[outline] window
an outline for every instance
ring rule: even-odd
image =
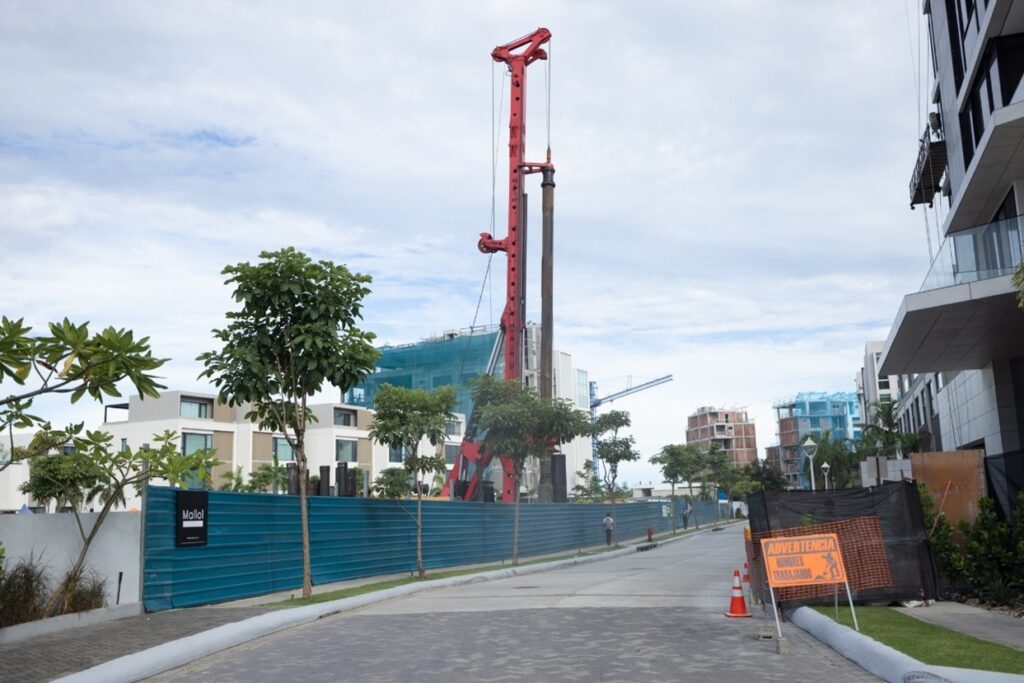
[[[445,444],[444,449],[446,464],[450,465],[454,465],[459,452],[460,446],[456,444]]]
[[[877,385],[879,390],[886,390],[890,389],[890,382],[888,376],[879,376]]]
[[[204,434],[183,432],[182,437],[182,451],[184,455],[190,455],[200,450],[212,450],[212,434]]]
[[[406,449],[402,447],[397,448],[395,447],[389,447],[389,463],[402,463],[406,454]]]
[[[334,408],[334,426],[356,426],[356,416],[355,411],[347,410],[339,408]]]
[[[129,449],[128,442],[127,438],[122,438],[121,441],[121,450],[122,452],[130,450]]]
[[[336,462],[340,462],[353,463],[357,462],[357,441],[345,439],[336,439]]]
[[[180,417],[192,418],[209,419],[211,415],[212,402],[208,400],[185,398],[182,398],[180,402]]]
[[[69,455],[76,454],[77,450],[75,446],[70,444],[62,446],[62,454]]]
[[[294,452],[292,447],[284,437],[278,437],[274,436],[272,442],[272,451],[279,462],[292,461],[294,460]]]
[[[445,431],[446,435],[451,436],[456,436],[460,435],[460,424],[458,420],[450,420],[446,422],[445,427]]]

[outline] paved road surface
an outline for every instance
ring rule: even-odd
[[[727,619],[722,615],[729,603],[732,569],[743,562],[741,527],[735,526],[720,532],[699,534],[649,551],[549,572],[425,592],[335,616],[251,642],[156,677],[160,681],[603,681],[670,680],[731,682],[814,680],[841,683],[878,680],[791,624],[782,625],[790,653],[777,656],[774,641],[757,639],[758,631],[771,625],[759,608],[752,619]]]

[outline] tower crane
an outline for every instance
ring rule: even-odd
[[[542,47],[551,40],[551,32],[545,28],[539,28],[532,33],[507,44],[496,47],[491,54],[494,61],[508,65],[510,76],[509,142],[507,236],[498,240],[488,233],[480,233],[478,248],[483,253],[505,252],[507,257],[505,306],[500,321],[500,330],[488,369],[489,374],[496,367],[499,347],[504,343],[503,374],[505,381],[523,383],[526,337],[525,333],[526,195],[524,189],[526,174],[542,173],[545,208],[553,203],[554,171],[549,147],[545,163],[525,161],[526,135],[526,67],[538,60],[547,60],[548,54]],[[481,477],[493,459],[493,454],[481,453],[476,437],[476,415],[471,413],[455,464],[442,491],[442,495],[454,495],[465,500],[476,500]],[[502,502],[514,502],[519,493],[515,489],[515,470],[510,458],[502,457]],[[549,220],[549,212],[545,210],[545,220]]]
[[[646,390],[673,380],[673,375],[669,374],[611,394],[604,397],[597,397],[597,382],[589,381],[590,409],[591,424],[597,421],[597,407],[635,393]],[[598,461],[596,443],[597,439],[595,435],[592,439],[592,461],[595,473],[598,473]]]

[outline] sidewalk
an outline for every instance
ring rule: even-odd
[[[956,602],[937,602],[927,606],[894,608],[899,612],[926,622],[981,639],[1016,649],[1024,651],[1024,619],[1014,617]]]

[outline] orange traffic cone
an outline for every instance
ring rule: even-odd
[[[724,615],[731,618],[750,618],[752,615],[748,612],[743,595],[739,570],[734,570],[733,581],[732,596],[729,611]]]

